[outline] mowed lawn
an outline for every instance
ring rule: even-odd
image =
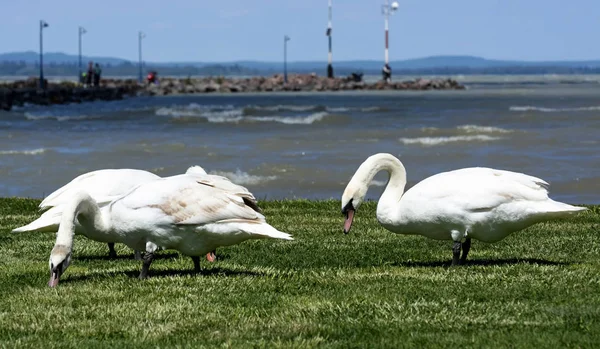
[[[451,242],[393,234],[380,227],[375,218],[376,202],[367,202],[358,211],[351,234],[343,235],[339,201],[260,201],[269,223],[283,231],[293,234],[296,241],[259,240],[219,249],[217,263],[201,262],[204,271],[195,275],[191,259],[173,251],[161,251],[151,268],[151,277],[145,281],[136,279],[142,263],[134,260],[132,250],[118,244],[119,259],[109,261],[107,245],[76,237],[73,261],[56,289],[48,288],[48,258],[54,242],[54,233],[11,234],[10,230],[38,217],[36,199],[0,199],[0,347],[73,348],[162,347],[285,347],[374,348],[424,347],[555,348],[600,346],[600,206],[595,206],[571,220],[539,224],[495,244],[474,241],[467,265],[451,269]]]

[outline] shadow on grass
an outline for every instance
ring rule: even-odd
[[[168,270],[154,270],[150,269],[148,279],[179,276],[195,276],[199,277],[220,276],[228,277],[243,276],[250,276],[254,277],[265,276],[266,274],[259,272],[242,270],[241,271],[225,269],[216,267],[217,268],[203,269],[199,272],[195,272],[193,269],[185,270],[176,270],[172,269]],[[116,271],[105,273],[101,273],[90,275],[76,275],[68,276],[63,279],[61,278],[60,284],[64,284],[75,283],[93,279],[108,279],[113,277],[125,275],[130,278],[137,279],[140,273],[141,267],[140,270]]]
[[[485,259],[467,260],[466,264],[458,266],[460,267],[479,266],[502,266],[522,264],[530,264],[549,265],[556,266],[569,265],[573,263],[551,261],[534,258],[511,258],[507,259]],[[451,267],[451,260],[446,261],[437,261],[423,262],[413,261],[392,263],[393,266],[412,267]]]
[[[107,255],[80,255],[76,256],[76,260],[86,261],[105,260],[130,260],[135,261],[134,254],[125,254],[117,255],[117,257],[111,257]],[[171,252],[167,253],[155,253],[154,260],[163,259],[178,258],[179,254],[176,252]]]

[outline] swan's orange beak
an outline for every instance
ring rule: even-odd
[[[216,260],[216,256],[215,251],[213,251],[209,252],[206,256],[206,259],[210,262],[214,262]]]
[[[347,234],[349,233],[353,221],[354,213],[355,213],[354,209],[346,209],[345,212],[346,218],[344,224],[344,233]]]

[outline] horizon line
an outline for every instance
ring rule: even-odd
[[[571,62],[579,62],[600,61],[600,58],[588,59],[549,60],[510,59],[486,58],[488,57],[466,54],[439,54],[437,55],[432,55],[409,58],[390,60],[390,62],[397,62],[435,58],[473,58],[488,61],[511,62],[541,63],[560,62],[564,63]],[[210,61],[195,60],[175,61],[177,60],[165,61],[161,61],[143,60],[147,63],[172,64],[198,63],[209,64],[233,64],[242,62],[278,64],[282,62],[278,60],[273,61],[254,59],[238,59],[236,60]],[[130,59],[107,55],[82,55],[82,57],[101,59],[113,59],[136,63],[138,61]],[[380,62],[384,59],[353,58],[334,61],[334,63],[355,62],[359,61],[366,62]],[[30,50],[24,51],[16,51],[0,52],[0,56],[12,54],[39,54],[40,51]],[[288,60],[288,64],[293,63],[327,63],[327,59],[322,60]],[[49,51],[44,53],[44,56],[51,54],[60,54],[68,56],[73,56],[76,60],[78,53],[69,53],[62,51]]]

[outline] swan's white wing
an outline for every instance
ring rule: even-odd
[[[253,194],[245,187],[232,182],[227,178],[222,176],[216,175],[211,175],[191,174],[189,171],[185,174],[193,176],[196,181],[203,184],[222,190],[226,191],[232,194],[244,197],[247,204],[252,207],[255,211],[262,212],[258,206],[257,201]]]
[[[70,182],[52,193],[42,201],[39,207],[43,209],[63,204],[67,202],[72,198],[74,194],[80,191],[85,191],[95,200],[100,204],[105,204],[118,197],[126,193],[136,186],[142,183],[160,178],[160,177],[147,171],[131,169],[107,169],[90,172],[79,176]]]
[[[112,205],[119,209],[124,208],[128,210],[158,210],[160,216],[171,224],[186,225],[199,225],[234,220],[264,222],[264,217],[245,202],[246,196],[242,193],[231,193],[202,183],[187,175],[178,175],[143,184],[134,189],[131,193],[115,201]]]
[[[541,201],[548,200],[547,183],[541,179],[520,173],[486,168],[468,168],[459,170],[441,173],[430,177],[422,181],[406,192],[404,199],[410,200],[415,199],[434,202],[442,199],[446,206],[473,212],[490,210],[503,204],[519,201]]]

